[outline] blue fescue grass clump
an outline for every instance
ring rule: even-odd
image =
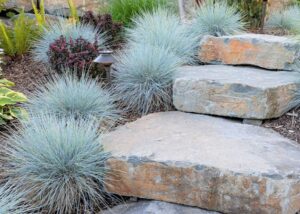
[[[176,15],[166,9],[159,9],[152,12],[146,12],[139,16],[133,19],[133,27],[127,29],[127,37],[130,42],[140,43],[144,43],[159,47],[163,47],[168,49],[173,52],[181,58],[182,58],[184,63],[191,63],[194,61],[197,50],[198,42],[198,37],[188,31],[187,25],[181,23],[180,18]]]
[[[117,56],[117,63],[115,64],[116,70],[113,74],[114,78],[113,80],[115,93],[119,96],[119,100],[128,108],[126,109],[142,115],[156,111],[169,110],[172,104],[172,81],[174,73],[178,67],[182,64],[182,59],[174,54],[174,53],[165,47],[161,47],[141,43],[143,44],[134,44]]]
[[[22,191],[20,192],[16,192],[11,186],[7,184],[1,187],[0,188],[0,214],[24,214],[29,212],[30,211],[29,207],[25,204],[25,200],[24,196],[25,196]]]
[[[101,124],[101,122],[114,125],[112,124],[120,118],[120,112],[117,108],[115,102],[115,98],[108,90],[104,89],[100,83],[95,79],[90,78],[87,74],[84,74],[79,77],[74,74],[70,71],[66,70],[63,75],[55,76],[49,80],[46,84],[38,86],[37,90],[32,93],[26,106],[26,107],[31,114],[38,114],[49,113],[55,115],[79,118],[92,119],[98,120]]]
[[[40,116],[32,117],[29,122],[25,123],[9,136],[7,140],[7,146],[4,150],[6,158],[8,162],[7,169],[4,169],[8,174],[12,182],[20,192],[24,191],[28,192],[26,198],[29,203],[47,211],[47,213],[69,214],[74,213],[84,213],[90,211],[104,201],[101,190],[104,184],[104,176],[108,172],[105,166],[106,160],[110,157],[109,153],[105,152],[101,143],[101,139],[97,130],[98,125],[97,122],[88,120],[62,117],[63,118],[54,117],[48,114]]]
[[[273,13],[271,13],[266,23],[265,27],[268,29],[276,29],[282,31],[282,33],[288,34],[292,34],[296,33],[300,31],[300,10],[299,6],[294,5],[296,6],[293,6],[289,7],[282,11],[277,11]]]
[[[51,44],[56,40],[63,36],[68,40],[72,37],[73,41],[81,37],[82,38],[92,43],[96,42],[97,40],[99,47],[105,47],[107,40],[105,33],[99,33],[99,29],[97,29],[90,25],[77,23],[78,24],[69,23],[67,20],[61,20],[51,23],[46,29],[45,27],[40,39],[34,43],[32,52],[35,60],[41,62],[45,63],[49,63],[49,61],[47,53]]]
[[[231,35],[235,33],[244,31],[246,24],[243,20],[243,15],[234,7],[228,5],[226,1],[219,1],[215,2],[211,1],[206,1],[208,2],[203,3],[195,13],[195,18],[191,26],[191,32],[195,35],[202,35],[200,36],[209,35],[216,36]]]

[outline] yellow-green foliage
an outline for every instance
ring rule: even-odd
[[[5,3],[9,0],[0,0],[0,11],[2,11],[5,7]]]
[[[79,18],[76,6],[75,5],[73,0],[68,0],[68,2],[70,13],[70,20],[75,23],[79,21]]]
[[[6,123],[6,121],[11,120],[15,118],[19,119],[23,119],[27,117],[27,113],[23,108],[16,106],[16,104],[26,102],[27,100],[26,96],[22,93],[14,91],[9,88],[15,85],[14,84],[14,83],[5,79],[0,79],[0,125],[2,125]]]
[[[40,4],[39,5],[40,9],[38,9],[34,2],[34,0],[32,0],[32,5],[36,19],[37,24],[42,28],[46,25],[45,13],[44,0],[40,0]]]
[[[40,31],[36,24],[34,20],[32,20],[25,15],[24,12],[21,12],[17,19],[14,22],[13,27],[10,28],[0,21],[0,37],[1,45],[4,50],[4,53],[10,56],[22,55],[23,54],[27,52],[31,47],[33,41],[40,35]]]

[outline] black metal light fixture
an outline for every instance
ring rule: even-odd
[[[113,51],[111,50],[104,50],[99,52],[100,54],[93,62],[104,66],[106,73],[107,82],[110,84],[111,84],[111,75],[110,77],[111,66],[115,61],[115,59],[113,55]]]

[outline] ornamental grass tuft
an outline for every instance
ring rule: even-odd
[[[115,65],[116,70],[113,73],[114,93],[118,96],[121,103],[127,107],[127,110],[143,115],[157,111],[169,110],[172,105],[172,82],[174,73],[178,67],[182,64],[182,59],[174,54],[171,50],[164,47],[153,46],[149,44],[145,44],[131,44],[132,46],[119,54],[117,58],[117,62]]]
[[[269,18],[266,23],[265,28],[267,29],[280,30],[282,34],[292,34],[299,33],[300,29],[300,7],[295,5],[288,8],[282,11],[277,11],[271,14]]]
[[[10,182],[15,185],[19,192],[27,191],[26,199],[32,205],[46,211],[48,213],[66,214],[77,213],[85,213],[94,212],[97,207],[104,201],[103,194],[104,176],[108,172],[105,166],[106,160],[110,157],[109,153],[105,152],[101,143],[101,139],[97,130],[98,125],[96,121],[63,117],[59,118],[47,114],[30,118],[30,122],[24,123],[6,139],[7,144],[3,149],[8,163],[4,169],[10,178]]]
[[[27,205],[25,204],[25,200],[24,196],[25,196],[22,191],[18,193],[9,185],[7,184],[3,185],[5,186],[0,187],[0,213],[3,214],[24,214],[29,212],[30,211],[31,211]]]
[[[46,84],[38,86],[37,90],[32,93],[27,104],[25,106],[31,114],[41,114],[48,113],[61,116],[78,118],[93,119],[97,120],[101,123],[109,124],[113,125],[120,117],[120,112],[117,108],[115,102],[115,98],[108,90],[104,89],[97,79],[92,79],[86,74],[84,74],[79,77],[70,70],[65,70],[63,75],[59,75],[49,79]]]
[[[144,43],[159,47],[167,48],[175,54],[182,58],[184,63],[193,63],[197,51],[198,43],[198,36],[195,36],[188,31],[187,25],[181,23],[180,18],[176,15],[166,9],[159,9],[152,12],[146,12],[139,16],[133,19],[133,27],[127,29],[127,37],[130,42],[139,43]]]
[[[214,2],[209,0],[204,3],[199,8],[195,13],[195,18],[191,26],[191,31],[194,35],[203,36],[207,35],[218,36],[231,35],[235,33],[244,31],[246,24],[243,20],[243,14],[238,11],[234,6],[229,6],[226,1],[222,1]]]

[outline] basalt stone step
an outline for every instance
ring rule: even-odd
[[[282,70],[300,70],[300,44],[297,42],[285,37],[257,34],[242,34],[244,35],[225,36],[221,37],[205,36],[201,42],[199,52],[199,58],[201,62],[212,64],[243,65],[252,65],[267,69]]]
[[[112,158],[108,160],[107,166],[111,171],[106,178],[106,189],[110,192],[122,195],[163,201],[199,207],[205,209],[227,213],[294,214],[300,209],[300,145],[283,137],[270,129],[249,125],[245,125],[226,119],[203,115],[178,112],[165,112],[152,114],[127,124],[104,136],[103,141],[105,149],[112,152]]]
[[[246,67],[239,67],[220,65],[207,65],[205,66],[185,66],[180,68],[175,78],[173,88],[173,101],[174,105],[177,109],[182,111],[239,118],[248,119],[266,119],[279,117],[292,108],[300,102],[300,97],[296,94],[300,93],[300,72],[271,72],[261,69]]]

